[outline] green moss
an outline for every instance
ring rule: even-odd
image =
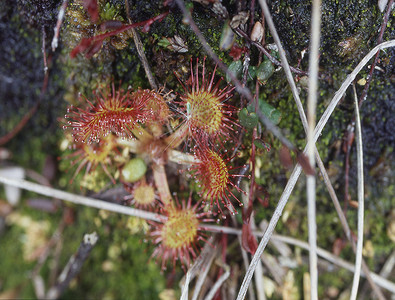
[[[34,266],[33,262],[29,263],[22,260],[23,254],[21,239],[23,238],[23,230],[16,226],[11,226],[0,238],[0,252],[3,254],[7,254],[7,259],[0,259],[0,280],[2,284],[1,289],[3,291],[8,291],[12,289],[17,289],[20,293],[17,297],[24,298],[30,298],[34,297],[34,291],[29,275]]]
[[[159,266],[152,261],[148,262],[152,251],[152,247],[143,242],[146,238],[142,233],[131,235],[126,226],[128,218],[111,213],[99,213],[94,209],[78,207],[78,212],[77,216],[78,222],[64,232],[64,238],[71,242],[64,249],[65,257],[67,260],[67,253],[70,254],[77,248],[84,233],[96,231],[99,236],[99,240],[97,244],[93,249],[90,256],[84,265],[75,288],[70,288],[62,297],[63,299],[78,298],[100,298],[104,295],[110,296],[114,299],[132,299],[141,297],[145,299],[158,299],[158,295],[165,288],[164,279],[160,273]],[[96,274],[94,277],[89,274]]]

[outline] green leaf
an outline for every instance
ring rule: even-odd
[[[234,42],[235,38],[234,32],[233,31],[229,24],[229,20],[227,20],[224,25],[223,27],[221,36],[220,41],[220,49],[225,51],[230,49],[232,46]]]
[[[170,46],[170,43],[168,39],[164,37],[158,41],[158,46],[160,46],[164,48],[168,48],[166,47]]]
[[[240,75],[242,71],[242,62],[239,60],[232,62],[229,66],[229,71],[233,73],[236,78],[238,78]],[[230,82],[231,80],[230,76],[227,74],[226,73],[226,78],[227,82]]]
[[[255,138],[254,143],[257,148],[264,149],[268,151],[270,151],[271,147],[270,144],[267,143],[261,139],[256,139]]]
[[[270,121],[276,125],[281,121],[281,112],[269,104],[265,101],[261,99],[259,99],[259,108],[260,110]]]
[[[265,59],[259,66],[257,70],[257,79],[260,81],[267,81],[267,79],[271,77],[275,70],[273,64],[267,59]]]
[[[134,158],[129,161],[122,169],[121,173],[124,180],[132,183],[137,181],[142,178],[145,174],[147,169],[147,167],[143,159],[139,158]]]
[[[255,66],[249,66],[248,71],[248,75],[247,79],[248,81],[253,80],[256,78],[257,72],[257,67]]]
[[[247,128],[254,128],[258,123],[258,116],[253,112],[250,113],[246,108],[243,108],[239,113],[239,120],[241,125]]]

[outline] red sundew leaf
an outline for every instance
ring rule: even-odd
[[[234,61],[236,61],[240,59],[242,54],[246,52],[246,48],[244,47],[240,47],[235,44],[234,44],[231,49],[228,55],[232,57]]]
[[[255,252],[258,246],[258,244],[255,236],[253,235],[251,225],[250,223],[243,223],[242,228],[242,246],[245,250],[253,255]]]
[[[297,151],[297,160],[298,162],[301,166],[304,171],[307,175],[314,175],[315,173],[315,171],[310,164],[310,163],[306,155],[302,153],[298,153]]]
[[[242,246],[246,251],[252,253],[250,254],[254,254],[258,246],[258,244],[256,239],[252,232],[250,218],[253,210],[252,203],[249,205],[247,210],[243,210],[243,214],[242,219],[243,219],[242,232]]]
[[[82,103],[86,103],[85,108],[73,107],[69,107],[67,118],[70,118],[65,128],[73,128],[72,136],[74,137],[75,141],[90,144],[105,137],[111,132],[120,137],[129,138],[133,138],[133,130],[139,126],[138,123],[144,123],[150,116],[152,112],[146,109],[148,98],[142,98],[134,99],[131,95],[129,90],[125,91],[120,87],[116,89],[114,82],[110,87],[106,87],[95,94],[95,98],[93,102],[84,97],[78,98]],[[105,145],[99,145],[104,147]]]
[[[138,26],[144,25],[142,32],[148,32],[150,30],[150,26],[156,21],[160,22],[167,16],[169,12],[165,12],[167,13],[164,13],[146,21],[140,22],[141,23],[146,23]]]
[[[91,18],[91,20],[93,23],[97,22],[98,18],[99,18],[98,5],[96,0],[83,0],[83,6],[86,11],[87,11]]]
[[[79,53],[85,53],[86,58],[89,58],[99,51],[101,47],[104,40],[109,37],[116,35],[125,31],[132,28],[143,26],[142,32],[148,32],[153,22],[163,20],[168,14],[170,12],[166,12],[148,20],[136,23],[130,24],[126,24],[121,26],[117,29],[109,32],[88,38],[83,38],[79,44],[71,51],[70,56],[71,58],[75,58]]]
[[[100,30],[103,31],[112,30],[116,30],[120,28],[124,25],[121,21],[117,20],[111,20],[103,22],[100,26]]]

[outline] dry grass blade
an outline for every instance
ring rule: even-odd
[[[216,251],[212,248],[211,244],[215,238],[211,237],[209,241],[204,247],[201,253],[194,263],[189,269],[185,276],[185,280],[182,286],[182,293],[180,299],[183,300],[188,300],[189,284],[198,273],[203,270],[203,275],[199,277],[197,285],[194,293],[193,298],[195,298],[195,294],[197,289],[197,295],[200,291],[201,286],[199,281],[204,280],[205,276],[206,276],[209,269],[216,254]]]
[[[159,222],[164,219],[157,214],[146,211],[120,205],[88,197],[81,196],[38,184],[33,183],[25,180],[17,180],[4,177],[0,175],[0,182],[5,184],[17,187],[37,193],[48,197],[57,198],[69,202],[86,206],[110,211],[154,221]]]
[[[309,84],[307,108],[308,118],[307,145],[307,153],[309,160],[311,166],[315,166],[315,144],[313,141],[316,118],[315,116],[316,112],[318,78],[318,68],[321,21],[321,0],[314,0],[312,7],[311,38],[309,62]],[[310,244],[309,259],[310,281],[310,296],[313,300],[318,299],[318,287],[317,248],[316,202],[316,180],[315,175],[307,175],[307,183],[308,220],[309,246]]]
[[[317,248],[317,254],[326,260],[351,272],[355,272],[355,265],[350,263],[327,251],[321,248]],[[386,289],[391,292],[395,294],[395,283],[394,283],[379,275],[374,273],[371,273],[372,280],[379,286]],[[276,234],[272,236],[272,240],[278,240],[292,245],[297,246],[308,251],[309,247],[308,243],[295,239],[295,238],[277,235]],[[366,273],[363,273],[363,276],[366,277]],[[384,297],[381,299],[385,299]]]
[[[212,264],[213,260],[217,253],[216,249],[212,248],[211,244],[214,240],[213,236],[210,240],[210,242],[206,244],[204,249],[201,255],[203,258],[202,263],[203,267],[200,266],[200,270],[199,275],[194,288],[194,292],[192,298],[192,300],[194,300],[198,299],[199,294],[207,277],[208,271],[209,271]]]
[[[355,243],[351,235],[351,231],[346,218],[343,211],[330,180],[323,163],[319,155],[316,151],[316,157],[317,163],[323,177],[324,181],[337,213],[341,223],[344,231],[347,238],[350,242],[354,252],[356,252],[356,248]],[[365,262],[362,259],[362,268],[367,279],[369,284],[370,284],[378,299],[385,299],[385,298],[381,291],[376,284],[372,278],[371,273],[368,268]]]
[[[205,300],[209,300],[213,299],[215,295],[224,282],[225,282],[230,275],[230,266],[221,262],[221,266],[225,271],[225,273],[220,276],[220,277],[213,286],[212,288],[205,298]]]
[[[355,100],[356,129],[357,154],[358,184],[358,235],[356,253],[355,269],[352,288],[351,295],[350,299],[354,300],[357,296],[362,260],[363,239],[364,219],[364,195],[363,162],[362,135],[358,101],[356,93],[355,85],[353,85]]]
[[[251,262],[250,267],[244,277],[237,300],[240,300],[245,298],[247,288],[250,282],[259,257],[261,256],[271,236],[280,217],[290,195],[301,173],[301,168],[298,164],[294,169],[279,200],[278,204],[270,221],[268,228],[265,233]],[[378,45],[369,52],[346,79],[331,101],[318,123],[316,127],[313,141],[315,144],[323,129],[341,98],[344,93],[356,76],[375,54],[378,51],[387,48],[395,46],[395,39]]]

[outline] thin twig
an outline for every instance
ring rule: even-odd
[[[140,59],[142,63],[147,77],[152,89],[158,90],[158,86],[152,73],[151,69],[144,51],[144,47],[142,43],[138,33],[135,28],[131,28],[131,30],[133,37],[134,42]],[[132,24],[132,19],[131,21],[130,16],[129,1],[125,0],[125,5],[129,23]]]
[[[359,105],[360,107],[362,103],[366,98],[369,87],[373,77],[373,72],[378,61],[379,53],[381,51],[378,51],[375,56],[373,63],[371,64],[370,71],[367,77],[365,85],[362,93],[359,99]],[[392,8],[394,0],[390,0],[387,5],[387,9],[385,13],[383,18],[383,22],[381,27],[379,36],[377,40],[377,44],[378,44],[382,43],[383,37],[383,35],[387,26],[387,25]]]
[[[208,44],[202,33],[201,33],[196,24],[193,20],[183,1],[181,0],[175,0],[175,1],[182,12],[186,21],[194,32],[198,38],[202,46],[211,58],[218,66],[218,67],[230,77],[235,86],[237,91],[244,96],[251,102],[253,97],[249,89],[244,87],[231,71],[227,67],[218,57],[213,51],[211,47]]]
[[[54,29],[54,36],[51,43],[52,51],[54,52],[58,46],[58,42],[60,31],[61,26],[63,21],[66,9],[68,4],[68,0],[64,0],[60,8],[58,15],[56,26]]]
[[[353,281],[352,289],[350,299],[355,300],[357,296],[361,267],[362,260],[363,240],[364,216],[364,190],[363,167],[363,160],[362,137],[361,126],[358,101],[356,92],[355,85],[353,85],[355,100],[356,131],[357,147],[358,183],[358,235],[356,252],[355,271]]]
[[[37,101],[33,107],[28,111],[14,128],[8,133],[1,137],[0,138],[0,147],[8,142],[21,131],[37,110],[40,104],[40,101]]]
[[[77,276],[81,269],[83,264],[88,257],[91,251],[96,244],[98,237],[95,231],[91,234],[85,234],[83,240],[80,245],[77,251],[69,260],[59,277],[56,285],[50,288],[45,298],[48,299],[57,299],[65,290],[69,285],[72,279]]]

